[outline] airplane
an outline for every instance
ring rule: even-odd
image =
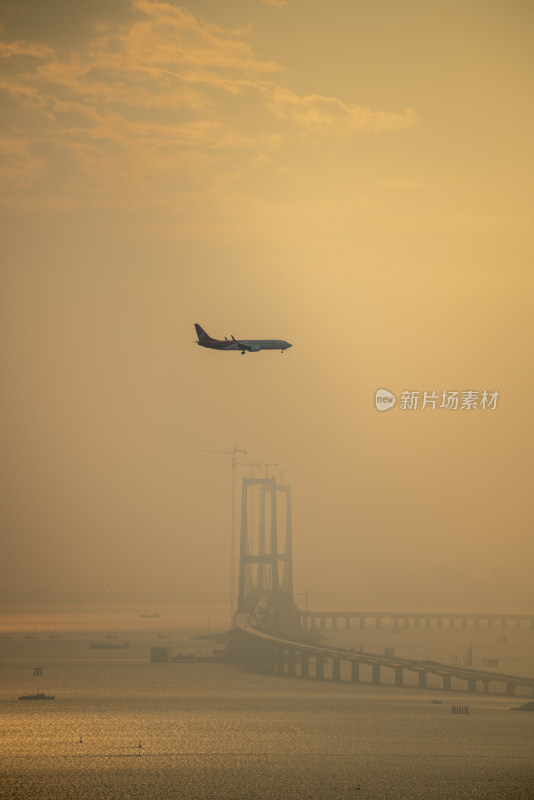
[[[292,344],[283,340],[264,339],[260,340],[236,340],[232,334],[230,341],[226,338],[222,340],[213,339],[205,332],[199,324],[195,323],[195,327],[198,339],[197,344],[207,348],[221,350],[240,350],[242,355],[248,352],[257,352],[261,350],[281,350],[282,354],[287,349],[293,346]]]

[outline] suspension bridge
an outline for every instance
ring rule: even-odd
[[[318,632],[329,630],[400,629],[419,628],[432,629],[495,628],[501,631],[511,628],[534,629],[534,615],[522,614],[391,612],[319,612],[299,609],[294,601],[293,578],[291,488],[289,484],[278,484],[274,477],[244,477],[242,481],[238,572],[237,601],[228,653],[230,657],[257,671],[305,679],[340,681],[394,686],[534,697],[534,678],[504,674],[488,669],[456,664],[451,665],[429,660],[400,658],[387,653],[383,655],[324,644],[319,641]]]

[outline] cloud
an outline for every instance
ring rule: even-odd
[[[378,133],[384,131],[393,131],[413,127],[418,121],[416,113],[410,109],[406,109],[401,113],[374,111],[367,107],[344,103],[336,98],[317,95],[300,96],[287,88],[275,87],[270,93],[269,106],[273,114],[280,119],[290,120],[313,137],[334,139],[347,138],[359,133]]]
[[[11,102],[10,112],[3,125],[4,150],[14,152],[15,163],[9,173],[10,198],[17,189],[28,194],[32,186],[49,197],[56,193],[68,195],[70,203],[121,206],[141,202],[159,207],[182,208],[184,199],[218,185],[225,193],[239,185],[247,171],[269,161],[295,139],[313,145],[412,127],[418,121],[415,112],[408,109],[401,112],[379,111],[315,94],[302,96],[281,84],[282,67],[275,62],[257,57],[250,43],[250,27],[226,28],[201,19],[185,9],[157,0],[130,0],[134,13],[121,22],[95,23],[93,35],[65,51],[35,42],[5,39],[0,44],[0,54],[9,64],[0,81],[0,91]],[[23,145],[12,150],[18,137]]]
[[[33,42],[16,41],[12,42],[0,42],[0,58],[10,58],[23,55],[41,59],[49,57],[53,54],[53,50],[47,46]]]

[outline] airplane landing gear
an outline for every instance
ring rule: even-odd
[[[240,354],[245,355],[246,351],[245,352],[244,350],[240,352],[242,353]]]

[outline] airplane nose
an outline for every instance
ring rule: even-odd
[[[292,347],[292,344],[288,342],[286,343],[287,347],[288,348]]]

